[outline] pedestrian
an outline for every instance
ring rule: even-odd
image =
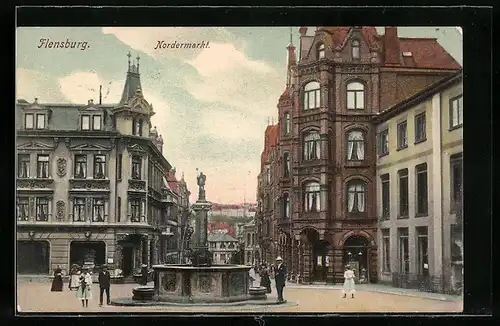
[[[79,266],[77,264],[73,264],[70,271],[70,276],[69,285],[68,285],[70,290],[76,290],[78,289],[79,279],[80,274],[79,276],[78,274],[79,270]]]
[[[271,281],[269,275],[269,271],[266,264],[264,262],[261,267],[260,274],[260,286],[266,288],[266,293],[271,293]]]
[[[350,265],[347,265],[344,274],[343,295],[344,293],[343,298],[346,298],[347,294],[351,294],[351,297],[354,298],[355,289],[355,285],[354,280],[355,275]]]
[[[276,259],[276,264],[277,264],[274,270],[275,276],[274,274],[275,281],[278,297],[277,302],[285,302],[284,298],[283,297],[283,290],[285,286],[287,274],[287,270],[286,266],[283,262],[282,258],[278,256]]]
[[[250,280],[249,284],[250,286],[248,287],[253,287],[253,282],[255,281],[256,275],[254,266],[253,265],[249,271],[249,280]]]
[[[92,282],[92,278],[88,270],[86,269],[82,272],[84,273],[78,272],[79,278],[79,285],[76,293],[76,297],[82,301],[82,307],[88,307],[88,302],[90,298],[91,300],[92,294],[91,290]]]
[[[56,268],[54,271],[54,278],[52,282],[51,291],[54,292],[59,292],[63,291],[63,287],[62,270],[58,264]]]
[[[106,295],[107,305],[111,304],[110,303],[110,274],[108,270],[106,265],[102,266],[102,269],[98,276],[99,286],[100,289],[99,306],[103,306],[103,295],[106,291]]]

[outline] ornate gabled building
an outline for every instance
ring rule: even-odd
[[[169,214],[169,210],[176,208],[178,196],[170,190],[166,181],[171,165],[162,154],[163,141],[151,124],[151,118],[154,114],[153,106],[143,96],[140,84],[139,59],[131,65],[129,53],[129,64],[122,98],[117,105],[105,105],[89,100],[86,105],[63,104],[41,104],[37,99],[32,103],[19,99],[16,106],[17,154],[17,265],[19,274],[49,274],[58,264],[67,272],[72,264],[84,264],[97,267],[104,264],[122,270],[126,277],[143,263],[150,264],[161,262],[167,249],[166,237],[171,236],[166,231],[171,219],[177,221],[177,216]]]
[[[340,282],[343,277],[344,266],[349,263],[355,267],[359,275],[364,271],[364,280],[371,282],[377,281],[377,240],[376,182],[375,124],[372,120],[376,114],[414,94],[434,82],[462,68],[434,39],[398,38],[397,27],[385,27],[385,35],[379,35],[374,27],[349,27],[318,27],[313,35],[307,35],[307,28],[301,26],[298,56],[292,43],[288,46],[288,69],[286,87],[278,102],[279,123],[266,129],[266,142],[262,156],[263,163],[259,182],[258,199],[262,209],[259,213],[261,220],[263,257],[281,255],[285,260],[290,272],[304,282]]]

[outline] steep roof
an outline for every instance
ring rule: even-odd
[[[277,125],[271,125],[266,128],[265,135],[265,140],[264,149],[261,155],[261,169],[268,160],[271,152],[276,147],[278,140],[278,136],[279,124],[275,124]]]
[[[399,47],[398,52],[399,62],[394,64],[383,61],[381,65],[386,66],[413,67],[418,68],[453,69],[461,69],[461,65],[440,45],[436,38],[407,38],[397,37],[397,28],[395,35],[397,38],[393,40],[386,39],[393,36],[388,34],[379,35],[375,27],[364,26],[359,28],[361,33],[368,44],[370,48],[378,48],[386,52],[395,49],[388,49],[387,46],[395,47]],[[345,42],[350,30],[354,27],[318,27],[317,30],[325,31],[330,37],[330,48],[335,49],[341,47]],[[404,56],[403,53],[411,53],[411,56]]]
[[[167,182],[169,187],[175,194],[179,194],[178,181],[176,178],[175,174],[171,169],[168,173]]]
[[[226,233],[227,234],[221,233],[216,233],[218,232],[214,233],[210,233],[208,236],[208,241],[211,242],[238,242],[238,240]]]

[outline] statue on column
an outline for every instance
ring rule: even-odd
[[[197,178],[197,184],[199,187],[199,200],[205,200],[205,189],[206,175],[203,174],[201,171]]]

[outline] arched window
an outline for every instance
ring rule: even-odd
[[[347,209],[349,213],[362,213],[366,211],[366,184],[363,180],[355,179],[357,180],[352,180],[347,183]]]
[[[248,246],[251,242],[251,235],[249,232],[247,235],[247,244]]]
[[[255,244],[255,233],[252,233],[251,238],[251,243],[253,247]]]
[[[220,249],[226,249],[226,246],[224,242],[221,242],[220,245]]]
[[[318,59],[321,59],[325,57],[325,46],[324,44],[320,44],[318,47]]]
[[[352,59],[359,59],[360,57],[360,42],[357,40],[352,40],[351,45],[351,49]]]
[[[304,210],[307,212],[316,212],[320,211],[320,184],[316,182],[311,182],[307,184],[306,183],[304,194]]]
[[[320,86],[319,82],[313,82],[308,83],[304,87],[304,110],[314,109],[319,108],[320,104]]]
[[[364,85],[358,82],[352,82],[347,85],[347,109],[364,109]]]
[[[284,195],[283,193],[283,210],[282,216],[285,220],[286,219],[290,218],[291,206],[290,198],[289,194],[285,193]]]
[[[289,178],[290,176],[290,156],[288,152],[285,152],[283,156],[283,162],[284,166],[283,167],[284,169],[283,174],[285,178]]]
[[[362,131],[350,131],[347,135],[347,160],[351,161],[355,161],[364,160],[365,146],[364,135]]]
[[[289,135],[290,133],[291,125],[290,127],[291,122],[290,119],[290,115],[288,112],[284,114],[284,129],[283,131],[285,135]]]
[[[321,155],[320,141],[320,137],[319,132],[315,131],[311,131],[307,133],[306,133],[304,137],[303,147],[304,149],[304,160],[313,160],[320,159]]]
[[[234,243],[232,241],[230,244],[229,242],[228,249],[234,249],[235,247]]]

